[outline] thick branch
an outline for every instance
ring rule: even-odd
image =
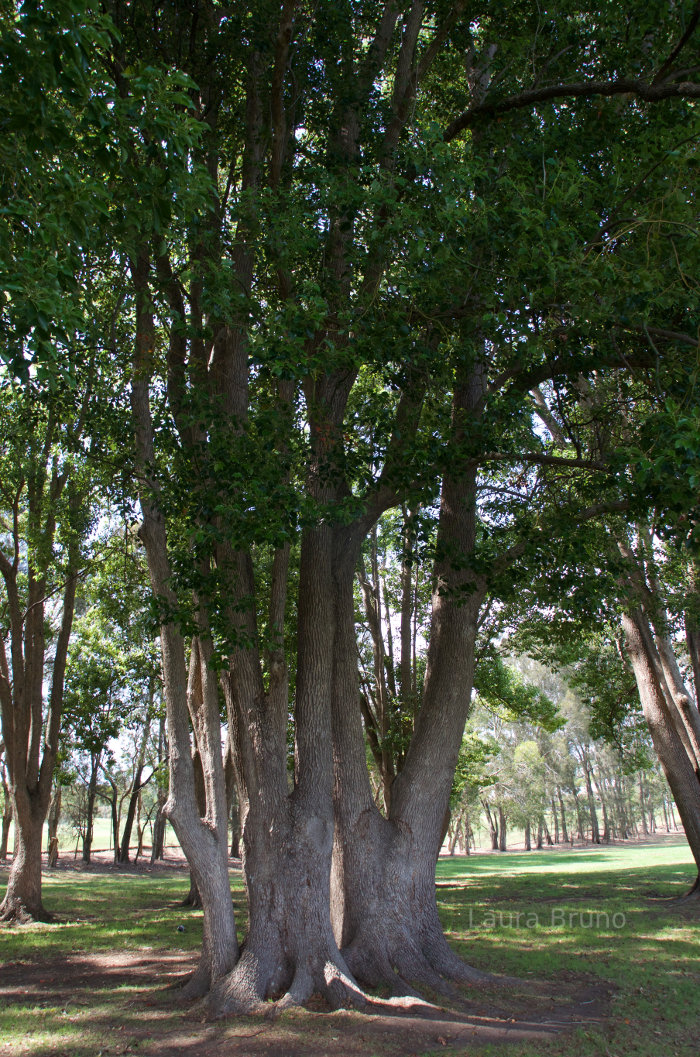
[[[700,85],[685,81],[674,83],[666,80],[662,83],[651,83],[631,78],[618,78],[610,81],[574,82],[528,89],[516,95],[499,100],[486,101],[465,111],[448,126],[444,134],[444,142],[450,142],[460,133],[478,123],[488,121],[514,111],[531,107],[541,103],[568,98],[587,98],[595,96],[611,97],[621,95],[631,95],[645,102],[657,102],[672,98],[700,99]]]

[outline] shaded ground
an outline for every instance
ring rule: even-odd
[[[57,914],[53,923],[0,929],[0,1057],[103,1057],[125,1054],[164,1057],[415,1057],[448,1053],[489,1057],[666,1057],[697,1057],[700,1032],[700,933],[697,909],[671,903],[686,890],[694,871],[687,845],[664,835],[643,843],[550,851],[441,858],[437,868],[438,904],[445,929],[456,951],[477,967],[509,974],[496,989],[464,991],[448,1008],[390,1015],[385,1008],[328,1014],[317,1004],[273,1018],[236,1018],[208,1023],[199,1008],[181,1004],[176,984],[195,966],[201,941],[201,911],[181,906],[190,884],[186,864],[173,855],[163,864],[117,867],[107,852],[88,867],[68,856],[44,875],[46,906]],[[231,879],[239,931],[245,932],[246,902],[238,861],[231,860]]]
[[[135,1053],[156,1057],[178,1054],[187,1057],[316,1057],[333,1052],[344,1055],[387,1054],[420,1054],[477,1044],[544,1040],[574,1027],[602,1026],[609,1014],[612,991],[608,986],[569,975],[554,985],[512,984],[476,994],[464,1004],[463,1011],[445,1009],[420,1015],[341,1012],[332,1014],[299,1010],[268,1020],[246,1017],[206,1023],[197,1007],[176,1012],[177,998],[172,985],[196,964],[192,954],[136,951],[72,956],[54,961],[9,963],[0,970],[0,1000],[25,1007],[60,1007],[65,1016],[77,1022],[88,1020],[92,1031],[102,1028],[101,1056]],[[96,992],[125,988],[123,1010],[94,1009]],[[15,1048],[4,1053],[61,1056],[70,1052],[64,1044],[37,1049],[35,1042],[25,1049],[20,1038]]]

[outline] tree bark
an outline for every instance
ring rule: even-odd
[[[85,830],[82,842],[82,859],[86,864],[90,864],[94,829],[94,812],[97,789],[97,783],[99,764],[99,759],[94,757],[91,760],[91,770],[86,799],[86,813]]]
[[[0,834],[0,861],[7,861],[8,849],[9,831],[12,820],[12,804],[8,793],[5,797]]]
[[[486,976],[457,958],[444,937],[436,907],[435,870],[459,749],[471,700],[476,632],[485,589],[464,566],[475,545],[475,469],[468,466],[445,476],[442,488],[430,638],[422,703],[402,770],[393,782],[389,816],[383,819],[373,803],[366,765],[360,715],[352,595],[352,573],[357,555],[350,540],[340,531],[336,539],[335,586],[336,635],[332,703],[336,777],[335,814],[336,821],[332,908],[334,930],[352,973],[372,987],[384,982],[394,994],[406,994],[413,982],[444,990],[453,978],[475,983]],[[479,370],[455,394],[454,425],[459,435],[466,419],[478,413],[483,393]]]
[[[560,808],[562,829],[562,839],[564,843],[568,843],[569,839],[566,822],[566,817],[561,787],[557,786],[556,790]]]
[[[197,811],[194,787],[184,641],[177,624],[165,620],[161,626],[161,647],[169,749],[170,780],[169,797],[163,811],[170,820],[196,880],[203,901],[203,943],[200,963],[188,985],[190,995],[205,994],[216,980],[227,974],[238,959],[238,946],[228,873],[226,804],[216,681],[205,654],[201,664],[203,689],[198,738],[203,755],[207,793],[207,816],[201,819]],[[155,336],[149,281],[150,261],[145,249],[131,265],[136,297],[136,335],[131,397],[143,521],[140,533],[145,546],[152,589],[156,597],[164,600],[169,611],[177,611],[177,601],[172,588],[165,520],[159,505],[160,487],[154,475],[156,465],[149,394]]]
[[[676,802],[690,847],[698,869],[698,877],[690,892],[698,893],[700,878],[700,784],[679,734],[675,719],[671,713],[656,672],[655,667],[646,647],[642,613],[622,614],[622,624],[628,653],[636,679],[643,710],[657,755]]]
[[[13,921],[19,923],[35,921],[51,921],[51,915],[45,910],[42,900],[42,832],[46,810],[40,798],[20,794],[15,799],[14,810],[15,834],[15,849],[6,892],[0,908],[0,921]]]

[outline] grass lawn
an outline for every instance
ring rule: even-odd
[[[194,965],[201,935],[201,913],[178,905],[187,890],[187,872],[172,869],[133,873],[56,870],[45,874],[45,904],[60,917],[56,924],[0,929],[0,1055],[95,1057],[110,1054],[184,1055],[188,1057],[277,1055],[387,1057],[409,1054],[455,1053],[506,1054],[515,1057],[659,1057],[697,1057],[700,1034],[700,944],[698,911],[669,905],[668,899],[682,894],[693,875],[692,860],[685,841],[659,844],[441,859],[437,869],[439,908],[453,945],[475,966],[520,979],[487,996],[470,991],[466,1011],[433,1021],[342,1012],[330,1015],[295,1010],[276,1019],[237,1018],[206,1024],[197,1008],[182,1009],[168,986]],[[244,925],[245,902],[239,873],[232,876],[238,921]],[[567,1026],[526,1041],[528,1028],[561,1023]],[[585,1016],[589,1002],[596,1015]]]

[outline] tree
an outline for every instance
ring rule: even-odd
[[[0,561],[4,590],[2,602],[3,629],[0,638],[0,704],[14,822],[18,837],[7,889],[0,911],[4,920],[46,917],[41,898],[41,856],[42,826],[48,810],[59,739],[67,654],[74,610],[77,579],[85,559],[84,542],[90,525],[91,485],[84,467],[81,444],[87,401],[76,409],[73,392],[48,394],[34,383],[19,389],[6,379],[2,380],[2,419],[0,423],[0,469],[2,493],[2,543]],[[50,678],[48,701],[44,696],[44,683]]]
[[[641,232],[623,218],[650,201],[658,209],[683,163],[673,153],[700,88],[680,74],[699,13],[683,3],[650,25],[645,7],[538,11],[509,4],[342,3],[320,17],[304,3],[260,1],[247,10],[203,1],[187,9],[167,3],[150,12],[108,5],[119,31],[106,58],[113,133],[124,175],[113,174],[116,252],[130,264],[125,304],[133,350],[131,389],[136,470],[151,583],[159,605],[171,771],[168,812],[191,865],[204,905],[204,957],[189,992],[208,993],[216,1010],[251,1010],[280,992],[282,1008],[319,990],[334,1004],[365,1001],[360,984],[386,983],[392,993],[412,994],[411,981],[442,988],[445,977],[476,981],[482,975],[456,958],[442,934],[435,902],[434,872],[472,692],[477,635],[485,607],[513,588],[513,565],[563,532],[565,500],[536,512],[533,502],[545,489],[538,467],[590,474],[608,472],[576,453],[554,452],[533,427],[530,389],[549,378],[565,379],[575,401],[577,378],[657,362],[637,330],[672,350],[691,335],[683,315],[668,331],[658,321],[683,285],[679,277],[667,298],[631,312],[620,282],[634,266],[642,292],[661,274],[661,251],[640,270]],[[364,542],[386,510],[431,508],[434,522],[428,650],[421,697],[385,817],[374,804],[361,721],[353,585]],[[239,960],[226,868],[226,802],[217,681],[224,692],[241,796],[250,929]],[[202,763],[205,812],[198,808],[189,719]],[[288,782],[289,685],[293,686],[294,779]],[[295,605],[294,639],[285,638],[285,612]],[[624,128],[625,152],[616,151],[609,130]],[[682,187],[673,207],[688,218]],[[188,694],[188,667],[201,692]]]
[[[210,631],[225,660],[224,684],[246,802],[244,841],[251,914],[249,939],[239,964],[213,991],[218,1008],[248,1009],[268,993],[286,989],[285,1002],[302,1001],[315,986],[335,1002],[362,999],[350,976],[402,989],[408,978],[439,985],[441,974],[478,977],[456,961],[443,939],[435,909],[433,872],[470,696],[476,628],[489,583],[470,562],[480,540],[476,517],[477,463],[490,452],[497,421],[540,372],[579,374],[621,360],[612,343],[594,351],[589,337],[618,306],[581,287],[581,267],[566,268],[561,253],[585,260],[588,239],[576,228],[536,278],[536,292],[504,321],[499,318],[506,296],[463,301],[463,275],[450,264],[445,231],[461,246],[456,210],[445,225],[444,200],[477,201],[469,232],[475,233],[489,150],[501,157],[514,146],[491,119],[543,100],[629,91],[645,100],[682,91],[665,83],[671,67],[663,59],[652,76],[587,81],[485,101],[499,61],[488,48],[489,15],[473,40],[457,6],[434,16],[415,3],[403,16],[389,4],[367,33],[365,6],[343,8],[320,40],[317,25],[298,5],[284,4],[272,35],[258,9],[227,52],[245,86],[245,120],[234,119],[227,82],[203,80],[202,54],[215,55],[224,38],[212,29],[188,72],[200,86],[194,100],[208,123],[203,152],[211,172],[233,172],[232,182],[211,202],[223,230],[190,241],[191,282],[186,302],[176,280],[181,252],[173,241],[167,259],[144,244],[132,263],[137,312],[134,406],[142,472],[158,465],[146,381],[153,370],[158,290],[178,324],[170,330],[169,400],[181,443],[197,456],[201,507],[189,530],[201,546],[194,602],[200,643]],[[425,454],[430,414],[445,447],[427,462],[442,484],[437,526],[431,630],[422,702],[386,819],[374,807],[358,711],[352,582],[362,543],[381,512],[415,489],[417,453]],[[286,769],[286,669],[280,650],[260,642],[256,615],[271,606],[267,627],[282,629],[289,549],[301,509],[295,685],[295,786],[289,796]],[[168,587],[174,554],[163,473],[151,474],[143,491],[144,531],[155,590],[171,612],[180,599]],[[473,43],[477,57],[470,71],[473,105],[438,137],[420,122],[444,113],[445,96],[416,93],[454,62],[450,48]],[[577,197],[586,185],[590,239],[599,238],[610,176],[620,177],[620,160],[611,158],[603,173],[568,166]],[[496,289],[509,266],[519,278],[526,265],[504,249],[512,227],[477,258]],[[257,594],[252,548],[274,541],[276,567],[267,599]],[[575,287],[579,300],[573,356],[549,356]],[[552,139],[569,136],[601,150],[585,106],[569,127],[557,109]],[[541,244],[538,200],[516,180],[517,222]],[[171,636],[169,685],[184,687],[184,638],[174,623],[161,636]],[[525,372],[512,334],[531,332],[533,315],[545,334]],[[461,129],[479,124],[467,154],[472,173],[457,169],[449,144]],[[236,303],[218,293],[222,247],[230,236]],[[404,317],[409,329],[377,361],[370,348]],[[241,183],[218,134],[227,120],[237,138]],[[193,780],[180,787],[173,771],[171,810],[174,823]],[[384,429],[365,447],[369,418],[384,401]],[[234,464],[245,456],[258,467],[258,480],[241,482]],[[499,188],[485,208],[489,226],[505,200]],[[414,246],[400,240],[419,215],[422,234]],[[328,875],[333,823],[336,835],[331,907]],[[331,816],[331,733],[335,757],[335,816]],[[624,181],[631,192],[643,175],[638,161]],[[596,15],[580,31],[594,40],[602,28]],[[563,37],[575,40],[578,24],[562,19]],[[667,55],[676,54],[677,36],[662,46],[666,26],[657,39]],[[554,310],[546,266],[558,272]],[[512,441],[533,443],[532,433],[514,428]],[[198,338],[205,320],[209,331],[204,356]],[[227,228],[229,203],[236,202],[236,225]],[[359,378],[374,377],[373,390],[360,392]],[[206,314],[198,282],[216,308]],[[342,954],[328,930],[330,909]],[[528,133],[543,118],[528,111]],[[274,467],[265,458],[264,444],[277,455]],[[219,602],[210,583],[226,584]],[[235,487],[221,487],[225,466]],[[172,714],[186,715],[184,694]],[[282,981],[275,968],[282,962],[290,966]],[[205,986],[222,971],[210,965]],[[291,46],[303,24],[303,47]],[[505,457],[522,461],[522,446]],[[630,117],[630,137],[642,131]],[[292,498],[289,484],[304,482]],[[301,890],[310,900],[290,901]]]
[[[77,773],[85,778],[86,798],[83,838],[83,860],[89,863],[96,797],[104,795],[102,787],[105,777],[112,788],[113,824],[115,862],[128,862],[131,836],[141,789],[152,776],[144,777],[151,724],[157,717],[157,694],[160,676],[141,554],[127,525],[120,531],[105,539],[99,561],[94,564],[77,600],[82,613],[76,622],[68,656],[63,727],[63,740]],[[113,752],[110,743],[129,730],[137,739],[130,762],[134,767],[126,791],[117,792],[118,784],[111,767]],[[127,799],[126,817],[121,838],[120,802]]]

